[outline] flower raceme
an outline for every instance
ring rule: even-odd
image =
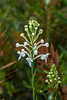
[[[21,46],[24,47],[26,49],[26,51],[24,49],[21,49],[22,50],[17,52],[20,55],[18,59],[19,61],[21,59],[21,57],[25,57],[26,54],[28,57],[26,59],[28,61],[29,65],[31,67],[31,64],[35,59],[40,57],[41,60],[45,60],[45,62],[47,63],[47,57],[48,57],[49,53],[46,54],[40,54],[40,55],[38,55],[38,48],[40,48],[42,46],[48,47],[50,45],[47,43],[44,44],[44,40],[42,39],[39,42],[35,43],[35,41],[38,39],[38,36],[41,34],[42,34],[43,30],[42,29],[39,29],[39,31],[38,34],[35,33],[37,32],[38,28],[41,25],[36,21],[35,20],[30,20],[28,25],[23,26],[25,27],[25,31],[26,31],[27,35],[29,37],[29,40],[24,36],[24,33],[22,33],[19,35],[24,38],[25,40],[24,44],[19,44],[19,43],[16,43],[16,47],[20,47]],[[29,46],[27,47],[27,46]],[[28,48],[28,47],[30,47]],[[35,56],[36,55],[36,57]]]
[[[55,64],[53,64],[50,70],[50,71],[47,76],[47,80],[44,82],[48,83],[48,87],[55,90],[56,89],[58,88],[58,84],[60,84],[61,83],[60,78],[58,75],[58,72],[56,68]]]

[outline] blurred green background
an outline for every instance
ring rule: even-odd
[[[39,39],[43,38],[44,39],[50,43],[48,44],[52,43],[54,45],[55,51],[56,49],[58,50],[61,67],[61,76],[64,80],[63,84],[66,84],[67,86],[67,76],[66,78],[67,72],[67,0],[0,0],[0,100],[28,100],[28,99],[32,100],[32,90],[25,87],[24,84],[26,84],[26,85],[28,84],[22,81],[24,80],[28,82],[31,80],[30,75],[30,68],[25,58],[23,58],[19,61],[17,61],[18,57],[17,53],[15,53],[19,50],[15,46],[16,43],[23,43],[24,41],[24,39],[20,37],[20,33],[24,32],[24,25],[28,24],[28,21],[32,19],[37,20],[40,24],[40,28],[44,29],[43,30],[43,35],[40,36]],[[41,88],[45,88],[46,89],[44,90],[47,91],[45,83],[39,82],[40,86],[40,89],[38,89],[37,93],[38,97],[38,100],[46,100],[47,92],[46,92],[45,93],[45,95],[39,92]],[[38,84],[37,81],[36,84]],[[58,100],[60,100],[59,98]],[[7,65],[8,64],[10,65]]]

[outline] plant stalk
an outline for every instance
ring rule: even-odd
[[[33,100],[35,100],[35,93],[34,82],[34,72],[33,65],[33,61],[31,67],[32,79],[32,84],[33,96]],[[32,50],[32,53],[31,54],[33,60],[33,48]],[[32,48],[33,46],[33,41],[32,43]]]
[[[33,61],[32,63],[32,67],[31,65],[32,69],[31,67],[32,71],[32,84],[33,96],[33,100],[35,100],[35,95],[34,84],[34,74],[33,65]]]
[[[52,94],[52,100],[54,100],[54,89],[53,87]]]

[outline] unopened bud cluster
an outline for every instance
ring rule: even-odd
[[[53,88],[56,89],[57,88],[59,83],[61,83],[60,78],[59,76],[58,78],[58,72],[55,66],[55,64],[53,64],[50,71],[47,76],[47,80],[44,82],[48,83],[48,85],[52,90]]]

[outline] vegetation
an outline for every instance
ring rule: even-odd
[[[49,51],[50,55],[47,58],[47,63],[41,59],[37,58],[34,62],[33,66],[35,73],[34,87],[35,95],[35,99],[33,100],[52,100],[53,98],[56,100],[67,100],[67,57],[67,32],[67,0],[24,0],[1,0],[0,3],[0,100],[28,100],[28,99],[32,100],[33,96],[32,94],[32,90],[31,85],[32,87],[32,82],[31,71],[28,62],[25,60],[27,56],[23,57],[19,60],[18,61],[18,56],[16,52],[17,52],[24,48],[21,47],[17,48],[16,47],[16,43],[24,44],[24,38],[20,37],[20,33],[21,35],[22,31],[29,41],[29,38],[25,32],[24,27],[27,23],[28,25],[29,20],[35,20],[40,24],[39,28],[42,29],[43,29],[43,33],[39,36],[38,35],[38,40],[36,41],[34,41],[34,38],[33,39],[34,42],[37,42],[36,43],[42,39],[44,40],[44,44],[48,42],[49,43],[49,47],[41,47],[38,49],[38,55],[43,54],[47,54]],[[56,71],[58,75],[57,80],[59,76],[60,77],[58,81],[60,82],[61,80],[61,83],[57,85],[57,86],[54,90],[48,84],[46,80],[48,79],[49,81],[49,74],[51,71],[53,65],[54,67],[55,72]],[[56,84],[58,83],[55,80]],[[37,52],[37,51],[35,52],[36,54]],[[53,90],[53,94],[52,91],[52,89]],[[38,34],[38,29],[37,32]]]

